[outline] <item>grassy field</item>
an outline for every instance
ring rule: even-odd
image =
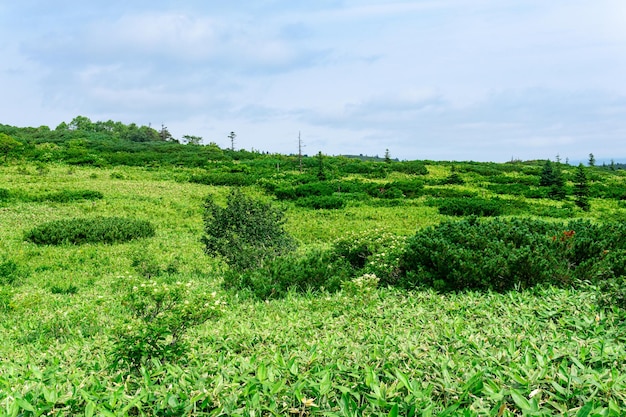
[[[67,190],[100,191],[104,198],[69,202],[34,201],[26,197],[0,203],[0,260],[13,279],[0,285],[0,415],[54,415],[263,416],[268,415],[379,416],[515,416],[519,415],[618,416],[626,414],[626,330],[622,312],[597,308],[595,287],[586,284],[576,289],[541,287],[520,292],[441,294],[429,290],[409,292],[385,288],[365,288],[335,293],[291,294],[283,300],[259,301],[221,290],[222,264],[202,253],[203,202],[208,194],[226,196],[228,189],[185,182],[190,171],[180,168],[89,168],[52,165],[0,165],[0,183],[4,189],[27,197]],[[190,328],[185,337],[189,348],[178,361],[154,362],[136,372],[113,367],[114,332],[125,324],[130,313],[121,300],[150,268],[167,272],[167,279],[187,285],[195,295],[209,294],[216,299],[221,314],[200,325]],[[287,229],[302,246],[324,246],[349,232],[382,229],[404,236],[446,218],[421,198],[401,205],[376,207],[354,203],[341,210],[311,210],[287,205]],[[123,216],[152,221],[157,236],[115,245],[41,246],[25,242],[23,233],[44,222],[61,218]],[[591,213],[579,215],[595,219],[623,219],[623,209],[618,202],[595,201]],[[431,176],[438,179],[450,174],[445,166],[431,167]],[[254,188],[247,191],[270,200]]]

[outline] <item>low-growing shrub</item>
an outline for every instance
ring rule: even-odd
[[[19,265],[14,261],[10,259],[0,262],[0,285],[11,285],[15,283],[20,279],[28,275],[28,271],[24,268]]]
[[[605,308],[611,308],[616,307],[626,313],[626,275],[621,275],[617,277],[612,277],[602,281],[599,283],[598,301],[599,306]]]
[[[205,202],[204,221],[205,236],[201,239],[205,246],[205,253],[222,257],[230,267],[241,270],[259,267],[266,260],[288,252],[296,248],[295,240],[284,230],[284,210],[280,208],[248,196],[237,190],[233,190],[228,197],[226,207],[219,206],[210,196]]]
[[[11,193],[8,189],[0,188],[0,202],[3,201],[9,200],[11,197]]]
[[[399,285],[408,288],[425,286],[443,290],[489,289],[498,291],[530,287],[540,283],[562,284],[569,285],[578,280],[599,280],[626,274],[626,267],[623,261],[626,250],[626,226],[617,223],[600,225],[581,220],[559,223],[528,219],[509,219],[479,220],[474,217],[456,222],[446,222],[420,231],[408,241],[405,252],[401,255]]]
[[[499,199],[467,198],[449,198],[447,199],[436,200],[435,204],[438,208],[440,214],[454,216],[498,216],[503,214],[506,203]]]
[[[185,335],[189,328],[203,323],[221,313],[224,304],[215,293],[207,294],[193,290],[193,284],[180,282],[170,283],[138,280],[131,284],[133,288],[124,296],[123,303],[131,316],[115,331],[113,348],[110,353],[111,363],[114,367],[127,366],[137,371],[141,366],[150,366],[152,358],[162,361],[172,361],[181,358],[187,350]]]
[[[313,197],[300,198],[296,200],[296,205],[300,207],[310,208],[315,209],[340,209],[346,207],[346,202],[343,198],[336,196],[311,196]]]
[[[32,196],[28,198],[30,201],[41,202],[54,202],[65,203],[83,200],[96,200],[104,198],[104,196],[101,192],[92,190],[61,190],[61,191],[50,193]]]
[[[110,244],[129,241],[135,239],[153,237],[156,230],[150,221],[118,217],[95,217],[93,218],[83,218],[65,219],[48,222],[35,227],[25,234],[25,240],[36,244],[45,245],[100,243]]]
[[[336,291],[341,288],[341,283],[352,277],[352,269],[346,261],[337,258],[329,251],[315,249],[303,254],[290,253],[270,260],[261,267],[244,271],[227,271],[224,280],[224,289],[248,290],[257,298],[264,299],[284,297],[291,290],[302,292],[319,290]]]
[[[438,198],[471,198],[477,196],[477,192],[467,190],[449,187],[425,187],[422,192],[425,196],[426,195]]]
[[[217,186],[246,186],[253,185],[256,181],[254,176],[241,172],[211,172],[213,173],[201,174],[195,174],[190,177],[189,182]]]
[[[331,251],[335,259],[343,259],[348,262],[354,271],[353,275],[375,274],[383,285],[394,285],[398,278],[400,257],[404,249],[406,238],[383,230],[373,230],[356,233],[351,233],[338,239],[332,244]]]

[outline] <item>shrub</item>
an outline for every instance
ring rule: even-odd
[[[352,270],[347,262],[337,258],[329,251],[317,249],[308,251],[305,255],[293,253],[287,254],[273,259],[267,262],[260,268],[243,271],[227,271],[224,281],[224,288],[238,290],[247,289],[257,298],[263,299],[284,297],[291,290],[302,292],[317,290],[338,291],[342,283],[351,277]]]
[[[409,240],[400,261],[400,277],[398,285],[409,288],[423,286],[434,287],[440,290],[488,289],[502,291],[518,287],[525,288],[541,283],[569,284],[582,279],[600,280],[626,273],[623,258],[626,248],[626,226],[619,224],[597,225],[581,220],[564,223],[557,223],[528,219],[520,219],[480,221],[475,217],[457,222],[447,222],[420,231]]]
[[[216,293],[198,295],[193,290],[191,282],[186,283],[178,282],[170,284],[154,281],[135,281],[131,290],[124,296],[123,303],[130,314],[129,319],[115,331],[113,348],[110,354],[113,367],[128,366],[137,371],[142,365],[150,366],[152,358],[162,361],[173,361],[183,356],[187,349],[184,337],[189,328],[203,323],[221,313],[224,304],[216,297]]]
[[[438,198],[470,198],[474,197],[478,194],[473,191],[459,189],[447,187],[429,187],[423,189],[423,194]]]
[[[155,227],[148,221],[118,217],[96,217],[94,218],[85,218],[65,219],[44,223],[32,229],[25,234],[25,240],[42,245],[82,244],[91,243],[99,243],[110,244],[155,236]]]
[[[447,199],[443,199],[436,202],[440,214],[454,216],[469,216],[473,215],[478,216],[497,216],[503,214],[504,210],[504,202],[499,199],[490,199],[490,200],[479,198],[451,198]]]
[[[28,271],[21,267],[14,261],[9,259],[0,263],[0,285],[11,285],[15,283],[20,279],[28,275]]]
[[[237,190],[233,190],[228,197],[226,207],[221,207],[210,197],[205,201],[204,220],[205,234],[202,239],[205,246],[205,253],[222,257],[228,265],[235,269],[242,270],[258,267],[267,259],[289,252],[295,248],[295,241],[284,229],[284,210],[275,207],[270,204],[252,198]]]
[[[240,172],[211,172],[213,173],[201,174],[195,174],[190,177],[189,182],[217,186],[247,186],[252,185],[256,182],[253,176]]]
[[[302,207],[316,209],[340,209],[345,207],[346,202],[343,198],[336,196],[312,196],[314,197],[300,198],[296,201],[296,205]]]
[[[89,190],[61,190],[61,191],[40,195],[30,197],[30,201],[43,202],[55,202],[64,203],[83,200],[95,200],[104,198],[104,196],[101,192],[97,191]]]
[[[597,300],[600,307],[605,308],[611,308],[615,307],[624,311],[626,311],[626,275],[621,275],[621,276],[609,278],[600,282],[598,287],[599,291],[597,295]]]
[[[344,259],[355,271],[354,275],[373,274],[377,276],[380,280],[381,284],[390,285],[394,285],[398,277],[400,256],[404,248],[405,238],[397,236],[389,232],[377,230],[355,233],[351,233],[333,242],[331,249],[334,259]]]
[[[3,201],[9,200],[11,197],[11,193],[8,189],[0,188],[0,202]]]

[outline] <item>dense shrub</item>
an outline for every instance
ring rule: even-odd
[[[471,198],[476,196],[478,194],[476,192],[467,190],[454,188],[450,187],[425,187],[422,192],[424,195],[428,195],[433,197],[442,198]]]
[[[40,225],[32,229],[25,234],[25,239],[35,244],[50,245],[96,243],[108,244],[129,241],[134,239],[152,237],[155,233],[155,227],[148,221],[117,217],[96,217],[94,218],[84,218],[66,219],[48,222]]]
[[[388,169],[395,172],[399,172],[412,175],[428,175],[428,170],[424,163],[420,161],[404,161],[406,162],[401,162],[389,164]]]
[[[373,274],[379,279],[381,284],[392,285],[396,283],[398,277],[400,256],[404,248],[405,238],[382,230],[373,230],[348,234],[336,240],[333,244],[331,249],[334,259],[343,259],[348,262],[354,271],[353,276],[359,276],[365,274]]]
[[[345,199],[337,196],[311,196],[313,197],[300,198],[296,200],[296,205],[302,207],[316,209],[340,209],[345,207],[346,203]]]
[[[598,302],[599,306],[605,308],[611,308],[616,307],[626,313],[626,275],[621,275],[617,277],[612,277],[602,281],[599,283]]]
[[[347,262],[337,258],[329,251],[315,249],[303,254],[290,253],[268,261],[260,268],[243,271],[227,271],[224,281],[225,289],[248,290],[257,298],[263,299],[284,297],[291,289],[300,292],[319,290],[336,291],[341,288],[341,284],[352,276],[352,270]]]
[[[0,202],[3,201],[7,200],[11,198],[11,193],[9,190],[2,188],[0,188]]]
[[[32,196],[28,199],[32,201],[41,202],[54,202],[65,203],[83,200],[96,200],[104,198],[104,196],[101,192],[92,190],[61,190],[61,191],[50,193]]]
[[[11,285],[15,283],[20,279],[28,275],[28,271],[19,265],[14,261],[10,259],[0,262],[0,285]]]
[[[397,180],[390,183],[389,186],[396,189],[400,190],[405,197],[410,198],[416,198],[422,195],[424,187],[423,182],[418,180]]]
[[[289,252],[295,248],[295,241],[284,229],[284,210],[267,203],[254,199],[238,190],[234,190],[228,195],[226,207],[219,206],[212,197],[208,197],[205,203],[204,218],[204,226],[205,234],[202,239],[205,246],[205,253],[222,257],[228,265],[235,269],[243,270],[258,267],[267,259]]]
[[[454,216],[497,216],[503,214],[506,202],[499,199],[465,198],[450,198],[448,199],[436,200],[434,204],[438,207],[440,214]]]
[[[246,186],[253,185],[256,181],[255,177],[251,175],[240,172],[211,172],[213,173],[201,174],[195,174],[190,177],[189,182],[217,186]]]
[[[478,221],[476,217],[456,222],[447,222],[420,231],[409,240],[400,261],[401,276],[397,284],[404,287],[430,286],[442,290],[488,289],[502,291],[517,287],[526,288],[541,283],[570,284],[579,279],[601,280],[626,273],[626,267],[623,260],[626,252],[626,226],[619,224],[598,225],[580,220],[563,223],[557,223],[528,219],[499,219]]]

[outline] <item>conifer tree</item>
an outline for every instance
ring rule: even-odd
[[[574,179],[575,185],[574,183],[575,204],[583,210],[588,211],[590,210],[589,195],[589,184],[585,169],[582,163],[580,163],[577,168]]]

